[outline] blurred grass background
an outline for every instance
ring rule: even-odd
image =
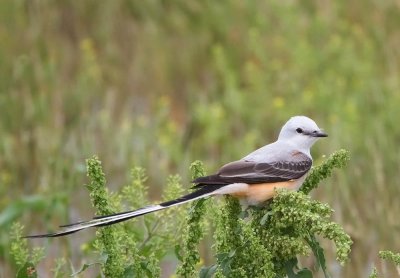
[[[163,1],[95,1],[3,0],[0,6],[0,277],[10,277],[15,271],[9,255],[8,228],[15,219],[25,224],[29,233],[50,230],[60,224],[91,217],[93,212],[89,205],[85,182],[85,159],[97,153],[104,165],[110,188],[119,188],[127,182],[130,168],[137,164],[148,169],[151,200],[158,200],[166,177],[169,173],[180,173],[188,183],[188,165],[195,159],[203,160],[209,172],[216,171],[220,165],[239,158],[256,148],[275,140],[281,126],[291,115],[302,114],[310,116],[331,136],[315,145],[313,152],[316,162],[340,147],[353,152],[349,167],[321,186],[314,196],[332,205],[336,209],[335,218],[352,236],[355,242],[350,263],[342,269],[334,263],[331,249],[329,267],[334,277],[366,277],[374,263],[378,263],[377,252],[383,249],[400,250],[400,207],[398,203],[400,184],[397,175],[400,169],[400,2],[395,0],[379,1],[276,1],[199,1],[185,0]],[[86,257],[79,245],[95,235],[92,231],[47,243],[49,256],[64,256],[77,266]],[[384,266],[379,268],[389,278],[395,270]],[[46,260],[41,264],[44,272],[52,267],[53,261]]]

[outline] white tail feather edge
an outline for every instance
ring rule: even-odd
[[[103,218],[94,219],[86,222],[77,223],[76,225],[72,225],[55,233],[51,235],[54,236],[71,233],[84,229],[92,227],[100,226],[109,223],[117,221],[123,221],[124,219],[131,218],[145,214],[161,210],[178,205],[182,204],[209,196],[213,194],[213,192],[196,197],[192,199],[183,201],[169,206],[154,205],[142,208],[137,210],[119,214],[110,216],[106,216]]]

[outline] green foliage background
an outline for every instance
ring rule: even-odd
[[[8,228],[15,219],[23,222],[30,233],[54,229],[57,225],[76,220],[90,218],[94,212],[89,203],[85,184],[85,159],[96,153],[104,163],[109,188],[116,189],[130,182],[128,171],[136,165],[147,168],[150,200],[160,200],[166,177],[171,173],[179,173],[188,187],[188,165],[197,158],[205,162],[207,172],[214,172],[222,164],[241,157],[252,150],[274,140],[281,125],[292,115],[305,114],[315,119],[331,135],[312,149],[317,164],[322,156],[342,147],[351,150],[352,160],[348,167],[323,184],[315,193],[316,198],[331,205],[335,209],[334,220],[342,224],[354,241],[351,262],[343,269],[331,274],[341,277],[367,277],[380,249],[400,249],[400,237],[394,236],[399,230],[400,208],[397,204],[400,189],[398,177],[400,127],[398,123],[400,107],[400,8],[397,1],[238,1],[180,1],[92,1],[4,0],[0,4],[0,276],[8,277],[16,271],[10,257]],[[87,259],[89,246],[81,245],[94,236],[93,231],[68,238],[49,242],[48,253],[58,257],[67,257],[77,269]],[[209,264],[211,256],[206,237],[201,257]],[[327,250],[329,269],[336,269],[333,250]],[[40,266],[45,270],[55,267],[53,261],[45,260]],[[389,266],[385,270],[388,277],[396,271]]]

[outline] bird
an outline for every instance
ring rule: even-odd
[[[283,126],[276,141],[252,152],[241,159],[229,163],[222,166],[217,173],[207,176],[197,178],[192,181],[194,191],[181,197],[155,205],[151,205],[134,210],[103,216],[97,216],[90,220],[60,226],[61,231],[44,234],[27,236],[27,238],[40,238],[64,236],[92,227],[100,227],[114,224],[143,215],[211,196],[222,195],[230,195],[239,199],[241,204],[245,206],[258,206],[273,198],[277,189],[284,188],[291,190],[298,190],[303,183],[313,163],[310,149],[317,140],[328,136],[313,120],[305,116],[293,116]]]

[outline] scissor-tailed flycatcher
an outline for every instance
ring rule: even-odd
[[[97,217],[91,220],[62,226],[63,230],[58,232],[41,235],[27,236],[32,238],[64,236],[90,227],[111,225],[120,222],[139,216],[171,207],[209,196],[218,195],[231,195],[239,198],[241,202],[250,205],[257,205],[273,197],[276,188],[285,188],[296,191],[302,184],[312,165],[312,158],[310,152],[311,146],[321,137],[327,137],[327,134],[322,131],[313,120],[304,116],[294,116],[282,127],[277,141],[261,148],[253,152],[241,159],[224,165],[216,174],[198,178],[193,181],[195,191],[180,198],[155,205],[145,207],[132,211]]]

